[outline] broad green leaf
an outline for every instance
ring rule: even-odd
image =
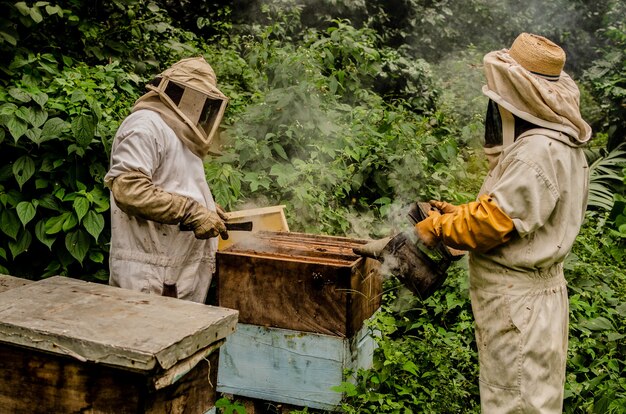
[[[45,9],[48,15],[52,15],[56,14],[61,17],[63,16],[63,9],[59,6],[53,6],[47,5],[46,4]]]
[[[95,125],[91,116],[85,115],[79,115],[72,120],[72,132],[78,144],[82,147],[86,147],[90,144],[94,137],[95,129]]]
[[[14,116],[9,119],[6,123],[6,127],[7,127],[15,142],[18,142],[19,138],[24,135],[27,130],[28,130],[28,126],[26,122]]]
[[[39,109],[29,108],[27,121],[34,127],[40,127],[44,124],[48,117],[48,112],[44,110]]]
[[[6,250],[5,249],[0,247],[0,258],[5,259],[3,260],[7,260]]]
[[[8,236],[14,239],[16,239],[18,233],[20,228],[20,221],[17,215],[14,210],[10,209],[3,209],[0,215],[0,229]]]
[[[83,101],[87,99],[87,97],[84,91],[79,89],[75,89],[72,93],[70,97],[70,101],[73,103],[79,102]]]
[[[39,127],[35,127],[30,129],[25,132],[26,137],[36,144],[40,144],[42,142],[41,139],[41,135],[42,131]]]
[[[17,44],[17,39],[15,35],[4,31],[0,30],[0,37],[5,41],[13,46],[16,46]]]
[[[32,241],[32,235],[28,230],[24,230],[20,232],[18,238],[14,241],[9,241],[9,248],[11,252],[14,259],[20,254],[27,250],[30,245]]]
[[[15,87],[9,89],[9,93],[12,97],[21,102],[26,103],[30,101],[31,97],[29,93],[19,88]]]
[[[31,178],[35,172],[35,164],[32,158],[26,155],[24,155],[16,160],[12,166],[12,170],[15,178],[19,186],[21,190],[23,185]]]
[[[8,205],[12,207],[14,207],[21,201],[23,201],[23,197],[21,193],[14,189],[12,189],[7,192],[1,193],[0,191],[0,201],[5,207]]]
[[[73,203],[73,207],[75,212],[77,216],[78,221],[80,222],[81,220],[85,215],[89,209],[90,202],[89,204],[89,202],[85,197],[77,196]]]
[[[67,232],[72,229],[78,224],[78,220],[76,214],[72,213],[70,213],[66,220],[63,224],[61,229],[65,232]]]
[[[26,3],[26,2],[21,1],[23,2],[18,2],[14,4],[14,6],[22,15],[26,16],[29,14],[30,10],[30,9]]]
[[[29,14],[31,18],[34,22],[39,23],[43,21],[43,17],[39,9],[40,8],[34,7],[30,9],[30,13]]]
[[[56,138],[60,138],[61,133],[65,130],[67,123],[60,118],[56,117],[55,118],[51,118],[46,121],[42,129],[42,140],[48,140]]]
[[[79,229],[67,234],[65,238],[65,245],[67,249],[73,257],[81,263],[81,265],[89,249],[90,245],[90,241],[89,236],[85,232]]]
[[[63,230],[63,225],[68,218],[73,213],[69,212],[65,212],[58,216],[48,218],[45,223],[45,230],[46,234],[55,234]]]
[[[0,115],[7,116],[14,116],[14,114],[17,110],[18,109],[17,105],[16,105],[12,103],[6,103],[1,105],[0,106]]]
[[[35,181],[35,185],[38,190],[40,189],[47,188],[49,184],[49,181],[45,179],[39,178],[38,177]]]
[[[277,154],[282,158],[288,161],[289,159],[284,149],[280,144],[276,143],[274,143],[273,146],[274,149]]]
[[[48,100],[48,95],[42,92],[38,92],[40,93],[33,94],[32,97],[35,102],[39,104],[42,109]]]
[[[44,220],[40,220],[35,227],[35,234],[38,240],[45,245],[52,251],[52,245],[56,239],[56,237],[50,236],[46,233],[45,222]]]
[[[16,211],[18,216],[24,227],[25,227],[27,223],[31,221],[34,217],[36,213],[36,209],[33,203],[26,201],[21,201],[16,207]]]
[[[39,206],[52,210],[61,212],[60,211],[60,207],[58,202],[57,202],[55,197],[54,197],[50,194],[45,194],[45,195],[41,197],[38,199],[39,203]]]
[[[92,210],[87,212],[82,223],[86,230],[93,236],[96,241],[99,235],[104,228],[105,221],[103,215],[99,214]]]
[[[14,114],[16,116],[22,120],[28,122],[29,120],[29,114],[30,108],[29,108],[25,106],[20,106]]]
[[[600,316],[592,319],[583,320],[579,325],[583,327],[593,331],[608,330],[615,330],[615,329],[612,323],[609,319]]]
[[[89,258],[92,262],[97,263],[103,263],[104,259],[104,255],[100,252],[92,252],[89,254]]]

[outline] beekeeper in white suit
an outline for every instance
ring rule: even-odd
[[[443,213],[432,212],[430,217],[416,225],[416,232],[425,243],[432,245],[440,240],[449,246],[470,251],[470,294],[476,325],[476,339],[479,353],[481,406],[483,413],[562,413],[568,334],[568,300],[562,264],[573,244],[582,224],[587,201],[588,169],[582,147],[590,140],[591,129],[581,117],[579,109],[579,91],[574,81],[564,72],[565,52],[545,37],[524,33],[518,36],[510,48],[488,53],[483,59],[487,83],[482,92],[490,99],[486,123],[486,151],[492,167],[480,191],[477,201],[458,206],[432,201]]]
[[[207,155],[229,100],[217,87],[216,76],[210,65],[202,57],[182,59],[156,77],[147,87],[149,91],[137,100],[130,114],[119,127],[112,146],[110,169],[105,177],[105,182],[111,191],[111,215],[112,234],[110,252],[110,284],[124,288],[199,302],[205,301],[215,267],[215,257],[218,241],[217,236],[228,237],[225,225],[216,210],[216,206],[205,177],[203,158]]]

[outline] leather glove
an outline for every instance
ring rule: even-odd
[[[229,236],[225,225],[223,221],[220,217],[217,212],[213,212],[194,200],[189,200],[186,206],[184,215],[180,223],[181,228],[193,230],[195,237],[199,239],[207,239],[221,235],[222,239],[226,240]]]
[[[487,251],[509,240],[514,229],[514,222],[499,207],[494,199],[486,195],[481,195],[479,200],[458,206],[455,214],[440,214],[436,211],[430,211],[428,217],[415,225],[415,230],[417,234],[427,246],[434,247],[440,239],[447,246],[464,250]]]
[[[110,185],[111,191],[117,205],[122,211],[129,215],[134,216],[164,224],[181,224],[184,230],[193,230],[196,238],[203,238],[216,237],[219,233],[225,240],[228,236],[225,225],[216,213],[209,210],[196,201],[181,195],[165,191],[159,187],[155,186],[149,176],[139,171],[131,171],[117,176]]]
[[[215,203],[216,211],[218,215],[222,221],[227,221],[228,219],[226,211],[222,208],[219,204]]]

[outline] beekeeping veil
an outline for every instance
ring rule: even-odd
[[[132,110],[149,109],[158,112],[164,120],[174,131],[178,137],[193,153],[202,158],[210,152],[218,153],[211,145],[216,134],[228,102],[228,98],[217,88],[216,76],[210,65],[201,57],[182,59],[161,73],[147,86],[148,92],[137,100]]]
[[[504,150],[513,143],[523,124],[546,128],[562,132],[569,138],[568,145],[577,146],[586,143],[591,137],[591,128],[581,117],[579,107],[579,90],[572,78],[563,71],[566,57],[563,49],[545,37],[522,32],[515,40],[510,49],[504,49],[487,53],[483,60],[487,83],[481,90],[490,100],[487,112],[485,128],[486,153],[496,153],[500,144]]]

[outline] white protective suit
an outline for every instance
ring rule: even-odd
[[[482,92],[499,105],[502,113],[507,111],[538,127],[524,132],[511,143],[507,143],[507,128],[503,124],[504,148],[497,163],[484,182],[479,195],[488,194],[512,221],[515,229],[510,240],[486,252],[470,251],[470,293],[476,324],[476,335],[480,365],[480,388],[482,412],[488,414],[521,413],[562,413],[568,335],[568,299],[562,263],[570,250],[581,227],[586,209],[588,189],[588,167],[582,147],[590,140],[591,130],[580,116],[578,88],[572,79],[558,68],[558,59],[562,68],[565,58],[559,47],[539,36],[524,34],[517,38],[516,51],[504,49],[487,54],[484,59],[487,83]],[[550,76],[540,75],[525,67],[533,65],[542,46],[548,50],[548,57],[538,62],[548,68],[556,60],[558,71]],[[525,63],[524,67],[510,55]]]
[[[218,242],[217,238],[195,239],[193,231],[181,231],[177,224],[164,224],[128,215],[119,208],[111,196],[111,215],[112,235],[110,251],[110,285],[151,293],[161,294],[164,283],[177,285],[178,298],[204,303],[215,269],[215,254]],[[215,204],[205,177],[203,161],[186,146],[156,112],[145,109],[131,113],[124,121],[118,130],[113,143],[110,169],[105,178],[107,184],[121,174],[134,171],[139,171],[149,176],[154,185],[166,191],[189,197],[215,212]]]
[[[508,242],[485,253],[470,252],[470,291],[473,311],[476,322],[476,337],[479,354],[481,402],[483,413],[562,413],[563,390],[568,337],[568,301],[562,263],[569,252],[583,221],[587,198],[588,183],[587,164],[580,142],[572,141],[563,133],[545,129],[535,129],[522,134],[515,143],[504,151],[498,164],[489,174],[482,187],[480,194],[490,194],[506,214],[513,220],[517,234]]]

